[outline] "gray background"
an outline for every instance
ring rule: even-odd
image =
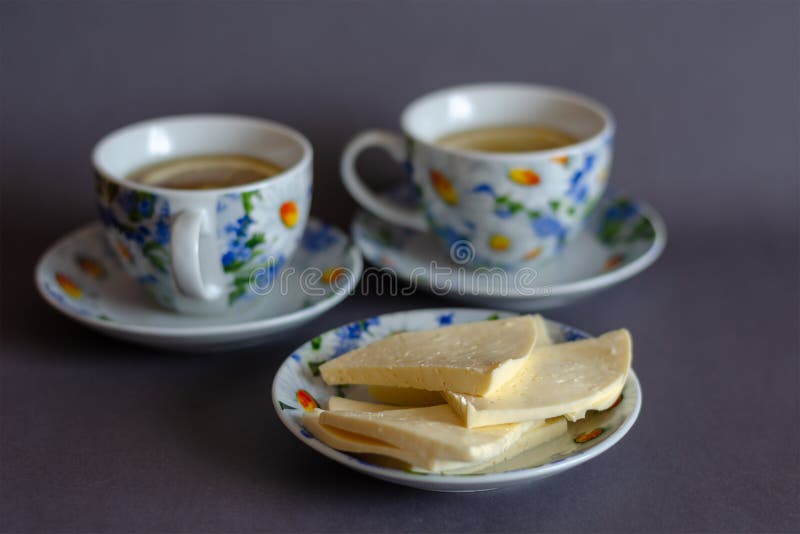
[[[2,403],[0,407],[0,531],[189,531],[758,530],[800,530],[798,441],[798,137],[800,81],[800,6],[795,2],[486,2],[147,3],[143,2],[0,3],[0,50],[2,213]],[[637,371],[644,385],[644,408],[638,424],[618,446],[590,463],[544,482],[487,494],[457,495],[427,493],[391,485],[350,472],[298,443],[280,424],[268,403],[270,380],[282,359],[306,338],[343,322],[384,311],[447,305],[425,294],[399,299],[357,296],[278,343],[237,353],[191,356],[160,353],[111,340],[82,328],[48,308],[35,293],[30,274],[40,252],[64,232],[94,218],[88,158],[93,143],[107,131],[146,117],[187,112],[220,111],[253,114],[289,123],[306,133],[316,148],[314,213],[346,227],[354,207],[337,178],[338,155],[349,137],[365,127],[394,127],[403,104],[420,93],[452,84],[489,80],[535,81],[570,87],[597,97],[615,110],[619,125],[613,184],[656,205],[668,222],[671,240],[663,257],[648,272],[601,295],[548,315],[596,333],[625,324],[635,334]],[[371,156],[363,166],[374,175],[397,176],[383,157]]]

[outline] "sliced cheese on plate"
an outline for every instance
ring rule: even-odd
[[[465,427],[459,418],[447,404],[437,406],[388,410],[377,412],[355,411],[328,411],[320,414],[320,423],[332,427],[376,439],[403,450],[415,451],[421,459],[413,464],[425,467],[432,459],[468,462],[485,461],[505,451],[529,429],[543,425],[545,421],[536,421],[471,429]]]
[[[502,387],[490,395],[481,397],[454,392],[444,392],[443,396],[468,427],[478,427],[532,420],[539,420],[562,415],[573,421],[583,418],[587,410],[608,408],[616,399],[624,385],[632,360],[632,344],[629,331],[622,329],[610,332],[600,337],[553,345],[535,349],[520,373]]]
[[[425,331],[404,332],[390,336],[354,350],[321,365],[319,369],[325,382],[331,385],[342,384],[358,384],[392,386],[438,391],[450,391],[475,395],[489,395],[515,376],[526,363],[536,340],[536,322],[531,315],[456,325]]]

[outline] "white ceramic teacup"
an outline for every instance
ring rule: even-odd
[[[396,224],[422,231],[432,229],[457,262],[513,269],[557,254],[568,241],[581,230],[584,221],[605,189],[612,158],[614,122],[609,109],[589,98],[563,89],[519,83],[493,83],[462,86],[440,90],[420,97],[407,106],[401,116],[402,135],[373,129],[359,134],[346,147],[341,160],[341,173],[346,188],[359,203],[374,214]],[[444,135],[484,127],[532,124],[555,128],[577,139],[576,143],[550,150],[516,153],[479,152],[444,147],[435,143]],[[355,162],[360,152],[371,146],[382,147],[399,162],[405,162],[411,181],[418,191],[419,207],[412,208],[376,194],[368,189],[355,170]]]
[[[312,148],[306,138],[294,129],[268,120],[232,115],[187,115],[155,119],[127,126],[104,137],[94,148],[93,161],[96,177],[96,199],[109,242],[123,266],[161,305],[185,313],[223,313],[251,306],[258,300],[258,288],[269,284],[291,257],[298,245],[307,221],[311,198],[312,176]],[[240,154],[268,160],[282,167],[284,172],[243,186],[202,190],[171,189],[134,182],[126,178],[134,171],[146,165],[164,160],[201,154]]]

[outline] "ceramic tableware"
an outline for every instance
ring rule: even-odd
[[[229,349],[269,341],[314,318],[335,306],[353,292],[362,270],[361,255],[345,233],[312,217],[309,220],[296,252],[270,286],[262,289],[269,292],[260,296],[260,306],[239,312],[209,316],[196,316],[177,314],[158,306],[135,280],[128,276],[110,247],[100,223],[88,224],[67,235],[45,252],[36,266],[35,281],[38,289],[47,302],[64,315],[105,334],[141,344],[159,348],[188,351]]]
[[[399,228],[362,210],[352,222],[351,234],[367,260],[380,269],[379,274],[392,273],[409,284],[409,288],[419,288],[454,300],[517,311],[533,311],[565,305],[630,278],[643,271],[659,257],[667,242],[667,230],[660,216],[650,205],[609,190],[600,200],[584,231],[568,244],[560,255],[535,266],[523,266],[512,272],[490,267],[476,268],[469,266],[468,255],[473,252],[467,247],[456,248],[451,255],[441,249],[432,233]],[[364,278],[374,277],[379,273],[370,268]]]
[[[478,309],[433,309],[386,314],[347,324],[313,338],[293,352],[280,367],[273,381],[272,400],[279,418],[298,440],[327,457],[359,472],[394,483],[428,490],[462,492],[488,490],[541,479],[577,466],[609,450],[632,428],[641,408],[641,389],[635,373],[631,370],[620,401],[610,409],[595,413],[576,423],[569,423],[568,434],[490,468],[486,472],[466,475],[439,475],[400,470],[371,463],[363,458],[335,450],[315,438],[302,424],[302,412],[318,407],[326,408],[329,397],[336,395],[363,400],[370,400],[366,387],[352,386],[327,386],[319,376],[318,366],[329,359],[400,331],[420,330],[503,317],[513,315],[504,312]],[[555,342],[571,341],[591,336],[569,326],[548,320],[548,329]],[[306,468],[298,459],[297,470]]]
[[[190,314],[220,314],[237,312],[257,304],[258,299],[253,286],[263,285],[289,262],[303,234],[310,206],[312,179],[312,147],[305,137],[294,129],[268,120],[232,115],[186,115],[150,120],[127,126],[108,135],[99,142],[93,152],[98,207],[108,240],[126,272],[135,280],[163,307]],[[274,162],[285,170],[279,174],[237,187],[201,190],[170,189],[134,182],[127,176],[143,166],[170,159],[203,154],[241,154]]]
[[[461,86],[430,93],[411,102],[400,115],[402,134],[378,130],[366,131],[355,137],[345,148],[341,162],[342,179],[349,192],[366,210],[390,223],[420,231],[431,230],[438,238],[440,248],[446,252],[455,246],[468,246],[472,249],[471,263],[511,269],[533,264],[557,254],[580,233],[584,222],[605,189],[611,165],[615,122],[606,107],[589,98],[567,90],[519,83],[493,83]],[[560,129],[577,139],[576,143],[554,149],[515,153],[490,153],[444,147],[436,142],[444,135],[475,128],[526,123],[542,125]],[[382,148],[399,162],[404,162],[411,181],[418,191],[419,205],[412,207],[392,201],[369,190],[354,168],[359,152],[372,146]]]

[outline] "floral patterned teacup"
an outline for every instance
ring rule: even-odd
[[[161,305],[182,313],[208,314],[221,313],[252,307],[273,281],[297,248],[307,221],[312,189],[312,148],[306,138],[295,130],[268,120],[230,115],[188,115],[155,119],[127,126],[108,135],[99,142],[93,152],[98,208],[110,245],[125,268]],[[158,161],[193,155],[226,153],[249,155],[276,163],[286,170],[279,174],[241,186],[206,190],[167,189],[130,181],[126,178],[134,170]]]
[[[614,122],[610,112],[602,105],[584,96],[565,90],[529,84],[496,83],[463,86],[437,91],[419,98],[406,107],[401,116],[403,136],[390,132],[375,130],[363,132],[353,139],[342,154],[341,169],[344,184],[355,199],[372,213],[392,223],[418,230],[433,230],[456,263],[513,269],[556,255],[570,239],[580,232],[587,217],[604,191],[611,164]],[[553,127],[578,139],[576,143],[555,149],[515,153],[493,153],[463,150],[437,145],[436,140],[452,133],[486,127],[526,124]],[[355,161],[361,151],[370,146],[382,147],[399,162],[404,162],[417,197],[415,206],[377,195],[367,188],[355,170]]]

